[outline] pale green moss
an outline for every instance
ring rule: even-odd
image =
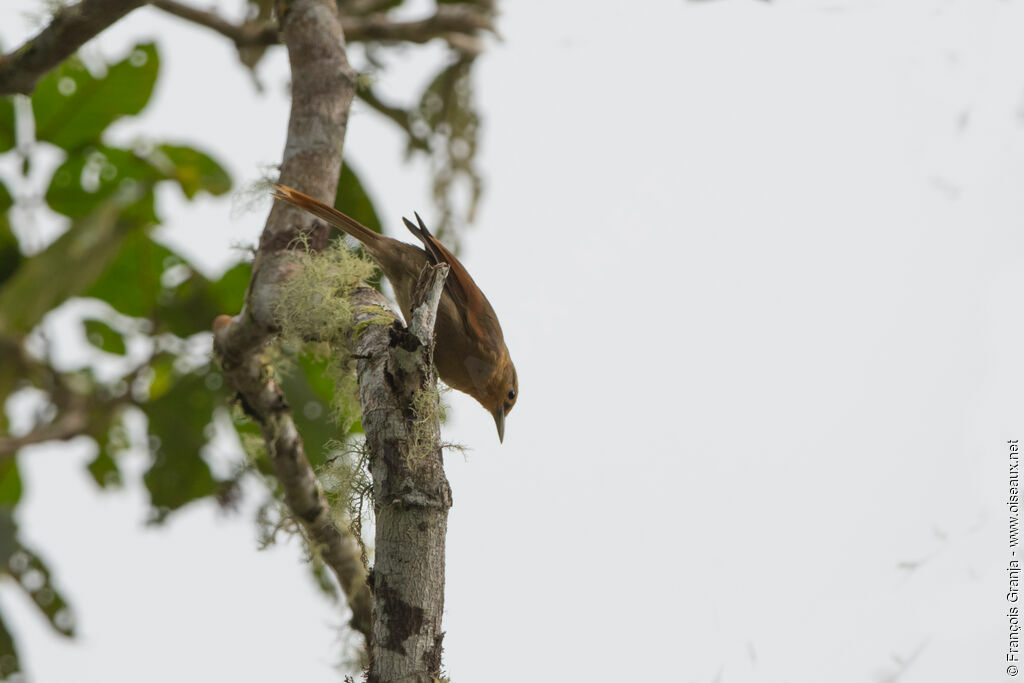
[[[360,416],[356,378],[347,350],[348,337],[353,333],[354,319],[348,296],[360,283],[374,274],[375,265],[345,248],[343,243],[339,242],[318,253],[303,249],[294,251],[298,267],[295,274],[280,286],[275,303],[275,312],[280,328],[280,336],[283,346],[297,352],[304,350],[319,359],[330,360],[324,374],[336,385],[330,407],[332,419],[345,434]],[[287,372],[284,359],[279,356],[273,360],[278,372]]]
[[[291,514],[287,507],[283,502],[276,500],[271,500],[260,507],[257,511],[256,516],[257,536],[258,546],[261,550],[276,544],[278,539],[278,535],[283,533],[287,537],[297,534],[301,534],[301,526]]]
[[[408,458],[409,467],[414,470],[423,465],[432,452],[435,436],[433,426],[439,417],[439,394],[435,381],[427,388],[422,388],[414,394],[412,402],[413,419],[410,425],[410,446]]]
[[[267,459],[266,444],[261,434],[247,433],[241,433],[240,438],[242,449],[249,464],[254,466],[258,461]]]
[[[368,453],[365,443],[361,441],[355,444],[345,444],[335,441],[327,444],[327,448],[334,453],[317,471],[317,478],[331,511],[332,520],[340,528],[348,528],[359,543],[364,566],[368,566],[367,548],[363,536],[363,525],[371,519],[372,509],[372,480],[367,469]]]
[[[358,394],[358,382],[352,361],[349,357],[335,356],[328,365],[325,373],[333,382],[335,387],[330,405],[330,414],[333,422],[339,426],[343,433],[348,433],[357,420],[361,419],[361,407]]]
[[[275,315],[280,326],[282,339],[297,344],[312,340],[324,342],[336,347],[344,345],[353,326],[353,315],[347,295],[364,280],[372,276],[375,270],[374,264],[349,251],[343,243],[339,242],[318,253],[298,249],[294,253],[300,267],[294,275],[280,285],[275,302]]]
[[[355,316],[369,316],[355,324],[353,331],[353,335],[357,338],[360,336],[372,325],[389,326],[394,323],[394,318],[391,313],[382,307],[374,305],[367,305],[359,307],[354,313]]]

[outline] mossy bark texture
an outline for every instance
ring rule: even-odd
[[[236,391],[239,403],[260,426],[271,462],[291,511],[302,523],[326,564],[333,570],[352,610],[351,626],[364,635],[368,646],[372,639],[371,618],[372,598],[358,543],[349,530],[335,524],[308,460],[287,401],[270,370],[264,348],[280,330],[274,307],[282,284],[295,276],[301,265],[290,251],[310,249],[318,252],[326,245],[329,228],[302,211],[276,203],[270,211],[253,265],[253,275],[242,313],[214,322],[214,352],[229,387]],[[343,33],[334,0],[282,0],[278,4],[282,40],[287,47],[292,74],[292,105],[279,182],[301,188],[313,196],[329,202],[335,195],[348,114],[355,92],[354,72],[347,61]]]
[[[443,633],[441,627],[444,600],[445,544],[448,511],[452,503],[451,489],[444,473],[437,414],[436,377],[432,362],[433,316],[447,269],[433,271],[423,286],[425,315],[415,315],[411,327],[373,325],[366,328],[355,344],[365,433],[370,455],[376,521],[375,562],[372,574],[373,608],[373,642],[371,648],[369,679],[370,683],[429,683],[440,676]],[[362,308],[376,292],[361,290],[354,295],[353,310],[373,310]]]
[[[371,578],[366,576],[350,531],[335,524],[311,469],[285,397],[269,371],[263,347],[282,331],[278,301],[288,282],[301,275],[303,264],[292,252],[301,248],[318,254],[327,245],[328,227],[292,206],[277,202],[270,212],[254,262],[253,277],[242,313],[215,322],[215,350],[228,382],[249,414],[260,424],[269,455],[292,512],[301,519],[343,588],[353,613],[352,625],[366,636],[370,662],[369,680],[375,683],[429,683],[440,676],[446,528],[452,493],[443,471],[437,414],[436,375],[432,364],[433,323],[447,267],[428,269],[419,288],[424,302],[416,308],[409,327],[381,322],[393,309],[378,292],[363,286],[348,295],[349,310],[353,312],[345,353],[356,359],[364,428],[372,477],[376,518],[375,563]],[[355,93],[355,76],[345,57],[344,40],[334,0],[277,0],[283,41],[287,45],[292,71],[293,104],[279,181],[329,203],[335,193],[349,108]]]

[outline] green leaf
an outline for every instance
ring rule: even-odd
[[[95,282],[115,255],[126,233],[137,227],[133,221],[121,220],[120,207],[108,202],[88,216],[73,223],[71,228],[42,252],[26,260],[0,288],[0,334],[17,334],[30,332],[46,313],[70,297],[81,295]],[[122,288],[131,289],[130,281],[120,283]]]
[[[108,353],[123,355],[127,352],[122,335],[103,321],[95,319],[86,319],[83,322],[87,339],[92,345]]]
[[[216,301],[219,312],[223,314],[233,314],[241,309],[248,286],[251,279],[252,264],[248,262],[242,262],[227,270],[219,279],[211,284],[213,296]]]
[[[334,206],[377,233],[382,233],[382,226],[373,203],[354,170],[346,160],[341,170]],[[380,290],[382,273],[378,270],[367,282],[370,286]]]
[[[379,234],[383,231],[373,203],[356,174],[349,163],[345,160],[340,176],[335,201],[335,207]]]
[[[82,153],[72,154],[54,173],[46,195],[46,201],[53,210],[73,218],[81,217],[95,210],[99,205],[115,196],[122,205],[131,204],[152,191],[152,185],[167,176],[132,151],[104,146],[99,146]],[[151,222],[157,222],[154,215]]]
[[[15,113],[13,97],[0,98],[0,154],[8,151],[14,147],[16,142]]]
[[[0,505],[0,565],[6,566],[14,554],[20,546],[17,536],[17,525],[14,519],[14,507],[9,505]]]
[[[0,358],[4,359],[0,364],[0,406],[3,406],[8,396],[18,388],[27,371],[22,360],[23,354],[19,341],[8,337],[0,336]],[[0,409],[0,433],[9,433],[9,422],[5,411]]]
[[[102,488],[118,487],[122,483],[121,472],[115,460],[107,449],[101,448],[98,454],[87,466],[89,472],[98,485]]]
[[[11,228],[8,213],[9,208],[13,205],[13,201],[5,186],[0,181],[0,286],[13,274],[23,260],[19,244]]]
[[[231,190],[231,179],[227,172],[211,157],[191,147],[164,144],[157,149],[171,165],[167,170],[169,176],[177,180],[186,196],[191,200],[200,189],[218,196]]]
[[[334,398],[335,384],[330,374],[330,359],[319,359],[309,354],[302,354],[297,358],[298,366],[301,370],[303,377],[315,396],[321,400],[328,403]]]
[[[110,488],[120,486],[122,482],[121,473],[115,458],[116,453],[129,449],[128,440],[121,419],[121,413],[118,409],[102,404],[95,408],[90,416],[88,434],[96,441],[98,449],[96,457],[86,466],[88,471],[101,488]]]
[[[240,309],[248,282],[246,273],[250,266],[237,267],[224,276],[229,279],[221,285],[211,282],[201,274],[190,268],[182,257],[140,231],[128,236],[110,266],[84,295],[104,300],[121,313],[129,316],[151,319],[156,323],[158,333],[167,331],[182,337],[209,330],[213,320],[219,314]],[[163,279],[166,271],[171,268],[186,268],[184,279],[165,288]]]
[[[199,332],[210,330],[214,318],[223,312],[219,307],[209,280],[195,270],[190,270],[188,277],[174,288],[165,290],[161,293],[155,315],[159,327],[183,338]]]
[[[102,132],[112,123],[123,116],[139,114],[149,100],[155,83],[159,66],[159,60],[155,46],[151,43],[137,45],[125,59],[109,67],[104,77],[94,78],[77,57],[72,57],[41,80],[32,96],[32,101],[37,139],[44,140],[71,151],[91,143],[99,143]]]
[[[265,444],[258,424],[244,414],[239,405],[235,403],[236,410],[232,411],[233,425],[244,450],[247,443],[258,443],[262,446],[255,450],[251,448],[246,450],[246,457],[256,468],[259,473],[268,477],[273,476],[274,472],[265,449]]]
[[[10,457],[0,461],[0,506],[9,506],[13,507],[20,499],[22,491],[22,484],[15,457]]]
[[[330,361],[315,358],[304,353],[296,359],[297,367],[281,377],[281,385],[292,411],[294,421],[302,437],[307,456],[314,468],[321,465],[330,455],[327,443],[346,439],[347,434],[333,421],[331,405],[336,387],[330,371]]]
[[[170,250],[154,241],[142,230],[130,234],[124,239],[116,256],[109,261],[109,265],[83,295],[104,300],[122,314],[134,317],[149,317],[156,308],[158,297],[162,289],[161,278],[165,268],[181,262],[180,258]]]
[[[66,601],[53,585],[50,570],[38,555],[19,543],[16,550],[7,561],[7,571],[21,586],[57,632],[67,637],[74,636],[74,621],[69,607]]]
[[[0,680],[7,680],[11,675],[21,671],[20,663],[12,635],[4,623],[2,617],[0,617]]]
[[[483,182],[475,163],[480,122],[475,104],[472,74],[473,57],[462,56],[443,68],[424,91],[414,115],[420,123],[426,124],[431,132],[431,152],[436,162],[433,174],[433,193],[435,204],[440,214],[439,219],[430,227],[435,236],[457,252],[457,245],[454,239],[445,240],[451,234],[457,206],[453,201],[454,189],[469,186],[470,192],[465,208],[460,211],[459,222],[472,221],[483,187]]]
[[[149,366],[153,374],[148,390],[150,401],[155,400],[164,396],[174,387],[177,380],[177,376],[174,369],[174,364],[175,356],[165,353],[156,356],[150,361]]]
[[[251,263],[241,263],[229,270],[217,281],[211,281],[196,271],[190,270],[188,276],[173,288],[164,290],[160,296],[156,313],[156,318],[160,328],[182,337],[209,330],[215,317],[221,314],[236,312],[241,309],[251,274]]]
[[[223,404],[225,397],[220,374],[212,370],[205,374],[193,373],[180,377],[166,393],[144,405],[143,409],[149,419],[150,449],[155,461],[143,477],[159,522],[167,513],[197,499],[217,493],[219,486],[200,454],[200,450],[207,442],[206,429],[212,420],[215,407]]]

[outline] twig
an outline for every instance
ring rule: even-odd
[[[395,123],[407,134],[410,147],[426,152],[430,152],[430,146],[428,140],[414,132],[411,118],[407,110],[388,104],[379,99],[374,91],[369,86],[359,87],[357,94],[358,98],[371,108]]]
[[[354,42],[387,41],[396,41],[422,44],[439,37],[447,39],[448,34],[459,34],[465,36],[474,36],[481,31],[495,32],[495,28],[489,15],[470,5],[439,5],[434,15],[421,20],[402,22],[391,21],[385,14],[376,14],[363,17],[347,17],[343,19],[343,26],[347,38]],[[460,45],[452,45],[457,49],[464,49],[468,46],[464,43]],[[479,52],[479,47],[474,47],[473,52]]]
[[[12,456],[24,447],[49,441],[59,440],[66,441],[86,433],[89,426],[89,419],[86,410],[77,409],[67,411],[60,415],[55,421],[39,427],[20,437],[0,437],[0,461]]]
[[[363,16],[346,16],[341,19],[346,41],[350,43],[359,42],[407,42],[421,44],[437,38],[443,38],[460,51],[480,52],[475,36],[480,31],[496,31],[488,14],[468,5],[440,5],[434,15],[421,20],[409,21],[392,21],[384,12]],[[218,32],[231,40],[239,47],[269,46],[279,42],[279,34],[275,27],[253,22],[236,25],[224,19],[214,12],[199,10],[174,0],[153,0],[152,4],[161,10]]]
[[[0,461],[13,457],[21,448],[50,441],[65,441],[94,432],[94,422],[100,414],[110,414],[126,405],[137,404],[130,392],[104,399],[97,398],[96,392],[80,393],[73,388],[68,376],[54,369],[48,350],[44,361],[38,361],[29,356],[20,342],[10,338],[0,337],[0,353],[6,362],[17,365],[19,376],[34,378],[48,393],[56,415],[52,421],[35,426],[31,431],[19,437],[0,436]],[[139,365],[121,380],[130,386],[150,363],[151,358]]]
[[[422,293],[423,299],[415,304],[409,324],[409,329],[420,341],[423,346],[430,346],[433,339],[437,310],[445,281],[449,273],[449,266],[443,262],[425,268],[421,274],[416,293]]]
[[[93,37],[131,11],[144,4],[147,0],[83,0],[76,4],[60,9],[41,32],[13,51],[0,57],[0,96],[31,93],[40,79]],[[469,5],[440,5],[433,16],[413,21],[393,21],[384,13],[342,18],[344,34],[349,42],[405,42],[421,44],[442,37],[455,49],[461,52],[478,53],[481,48],[477,34],[482,31],[496,32],[489,13]],[[166,12],[211,29],[227,37],[240,48],[272,45],[281,41],[276,27],[257,22],[233,24],[211,11],[199,10],[174,0],[151,0],[153,5]]]
[[[59,9],[49,24],[38,34],[10,53],[0,57],[0,96],[31,93],[41,78],[100,32],[134,9],[144,4],[146,0],[83,0],[79,3]]]
[[[232,23],[224,19],[214,12],[196,9],[175,0],[152,0],[151,5],[178,17],[209,28],[229,38],[239,47],[263,46],[277,44],[279,40],[279,33],[276,25],[271,25],[254,22],[248,22],[238,25]]]

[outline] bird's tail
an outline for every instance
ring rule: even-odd
[[[318,200],[290,187],[275,184],[272,197],[289,202],[322,219],[331,225],[350,235],[370,248],[378,243],[382,236],[368,228],[349,216]]]

